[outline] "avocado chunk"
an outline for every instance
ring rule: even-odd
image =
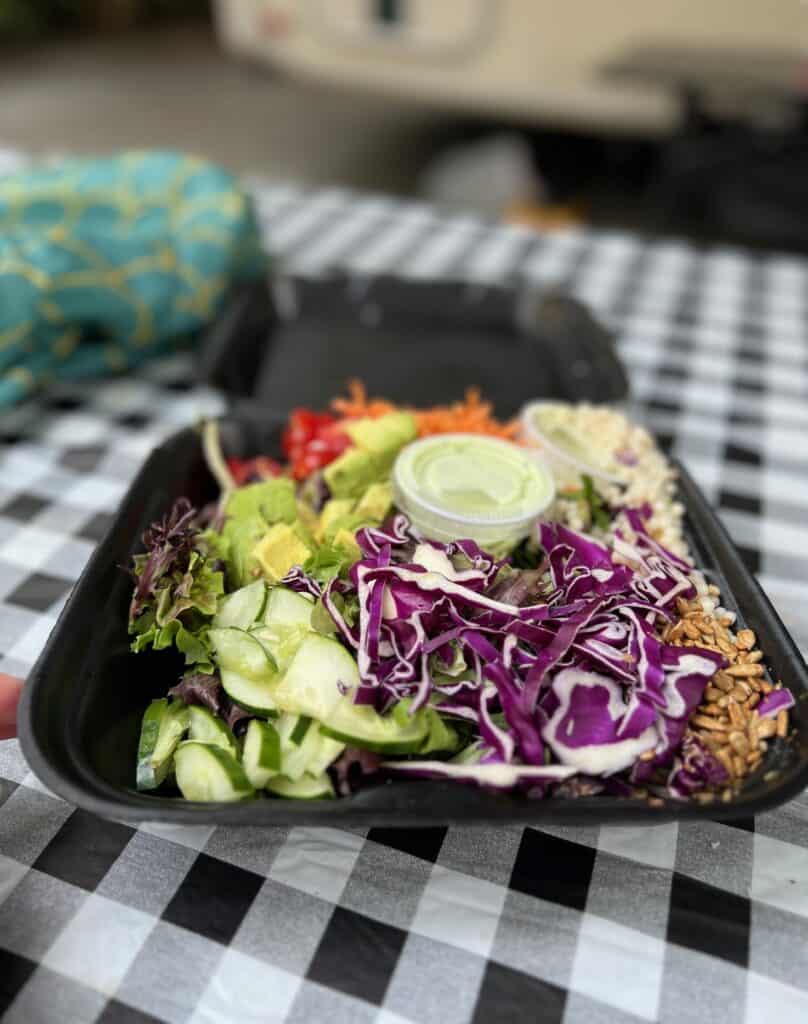
[[[415,439],[417,435],[417,427],[414,417],[409,412],[392,412],[378,418],[365,418],[346,425],[345,430],[359,449],[380,455],[390,455],[395,453],[406,444]]]
[[[313,508],[304,501],[298,499],[297,504],[298,521],[313,535],[318,529],[319,517]]]
[[[355,562],[362,558],[362,553],[356,540],[354,533],[347,529],[343,528],[338,530],[334,537],[334,544],[346,552],[350,557],[352,562]]]
[[[324,478],[332,494],[337,498],[358,498],[372,484],[384,477],[389,469],[389,464],[372,453],[356,448],[347,450],[324,469]]]
[[[345,430],[356,446],[348,450],[323,470],[324,478],[334,498],[360,498],[370,486],[385,479],[400,448],[417,437],[417,427],[413,416],[406,412],[396,412],[374,419],[361,419],[346,425]]]
[[[331,533],[333,528],[338,522],[351,514],[353,510],[354,502],[350,499],[340,499],[332,498],[326,503],[321,511],[316,531],[316,538],[321,541]]]
[[[235,489],[229,496],[225,508],[225,521],[222,531],[223,547],[227,552],[227,562],[232,584],[238,588],[253,581],[253,570],[256,566],[253,554],[255,546],[264,537],[269,527],[276,523],[294,523],[297,518],[297,507],[293,481],[279,478]]]
[[[253,581],[252,569],[256,566],[252,553],[255,546],[267,532],[267,524],[259,514],[244,518],[230,520],[225,523],[223,534],[227,543],[229,576],[234,587],[240,588]]]
[[[364,493],[357,504],[355,511],[360,518],[381,522],[386,518],[392,507],[393,501],[392,485],[386,481],[372,484]]]
[[[296,520],[298,515],[294,484],[292,480],[285,478],[274,479],[241,487],[231,492],[226,503],[225,514],[235,520],[259,515],[269,525],[279,522],[292,523]]]
[[[310,556],[311,550],[300,538],[294,528],[285,523],[277,523],[269,529],[252,550],[252,555],[263,574],[272,582],[276,582],[283,578],[294,565],[302,565]]]

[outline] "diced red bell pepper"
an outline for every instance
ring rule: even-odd
[[[266,456],[258,456],[250,459],[229,458],[226,463],[237,486],[269,479],[282,475],[283,468],[280,463]]]
[[[282,447],[289,460],[292,475],[295,479],[302,480],[336,459],[350,444],[350,439],[342,429],[341,421],[329,413],[317,413],[311,410],[300,408],[291,413],[288,425],[282,436]]]

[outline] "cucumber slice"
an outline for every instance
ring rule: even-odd
[[[263,580],[258,580],[226,596],[219,602],[219,606],[213,618],[213,628],[218,629],[225,629],[233,625],[241,630],[247,630],[262,617],[266,603],[266,585]]]
[[[152,701],[144,713],[138,749],[136,775],[136,786],[138,790],[151,790],[161,785],[168,775],[172,767],[174,753],[189,725],[189,708],[180,701],[170,702],[164,698]]]
[[[281,769],[281,751],[279,734],[272,724],[254,719],[249,722],[245,736],[242,762],[247,778],[256,789],[263,789],[270,779]]]
[[[278,667],[280,673],[285,673],[309,631],[305,627],[297,626],[267,626],[263,625],[254,628],[250,631],[250,635],[260,642]]]
[[[326,736],[318,730],[313,730],[319,737],[320,742],[316,750],[312,754],[308,762],[307,774],[320,775],[345,751],[345,743]]]
[[[359,684],[359,673],[353,657],[336,640],[311,632],[306,636],[286,672],[277,685],[274,696],[279,707],[289,712],[308,715],[321,721],[328,721],[333,710],[343,699],[340,687],[351,689]]]
[[[220,673],[223,688],[232,701],[248,711],[263,717],[275,717],[278,713],[278,708],[274,698],[274,684],[272,679],[260,680],[249,679],[235,672],[221,668]]]
[[[269,780],[266,788],[277,796],[290,799],[302,799],[309,800],[335,798],[335,793],[331,781],[326,773],[316,776],[307,775],[295,780],[291,780],[282,776],[278,776]]]
[[[258,580],[224,597],[220,603],[212,624],[214,628],[222,628],[235,627],[246,630],[257,621],[262,618],[267,600],[267,588],[264,580]]]
[[[258,680],[267,680],[273,677],[277,667],[271,655],[255,636],[245,630],[234,627],[209,629],[208,637],[215,653],[217,663],[220,669],[233,671],[249,679]]]
[[[314,605],[313,600],[282,586],[276,586],[271,589],[267,600],[264,621],[266,625],[278,627],[303,627],[309,630],[311,621],[311,615]]]
[[[281,774],[295,781],[309,770],[309,765],[316,756],[320,747],[320,737],[319,730],[311,727],[311,718],[289,714],[283,714],[278,720],[277,725],[281,746]]]
[[[324,736],[309,717],[290,714],[282,714],[276,723],[281,745],[281,764],[280,773],[294,781],[306,774],[319,775],[338,757],[344,748],[344,744]]]
[[[418,752],[429,737],[430,727],[429,718],[420,712],[406,718],[392,714],[381,715],[369,706],[353,704],[347,696],[334,708],[326,721],[321,723],[320,730],[324,735],[353,746],[384,754],[404,754]]]
[[[292,743],[299,746],[302,742],[307,733],[309,728],[312,724],[312,719],[307,716],[299,716],[295,725],[291,732],[289,738]]]
[[[251,635],[261,642],[277,665],[280,672],[286,672],[306,636],[311,631],[311,618],[314,602],[284,587],[273,587],[269,594],[263,622],[251,629]]]
[[[227,725],[215,716],[206,708],[198,706],[190,706],[188,710],[189,714],[189,740],[198,741],[218,745],[235,757],[238,757],[238,746],[232,732]]]
[[[227,802],[241,800],[251,797],[254,791],[242,767],[234,757],[218,745],[189,740],[180,744],[175,755],[176,781],[182,795],[187,800],[208,802],[213,801]]]

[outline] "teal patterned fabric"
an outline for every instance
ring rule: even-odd
[[[218,313],[233,283],[260,275],[266,264],[251,203],[227,171],[199,159],[171,152],[137,152],[100,160],[75,160],[0,177],[0,409],[13,404],[54,380],[123,370],[185,342]]]

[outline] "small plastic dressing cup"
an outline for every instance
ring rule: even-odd
[[[514,546],[527,535],[536,520],[555,499],[555,486],[551,471],[531,453],[510,442],[482,435],[466,434],[444,434],[423,439],[407,445],[397,457],[392,474],[395,502],[425,537],[444,542],[460,539],[472,539],[485,549],[503,550]]]
[[[520,415],[520,439],[542,458],[553,474],[557,486],[561,489],[571,486],[579,486],[581,476],[586,475],[608,484],[624,485],[626,481],[605,466],[598,452],[584,436],[572,426],[560,422],[564,404],[548,401],[536,401],[525,406]]]

